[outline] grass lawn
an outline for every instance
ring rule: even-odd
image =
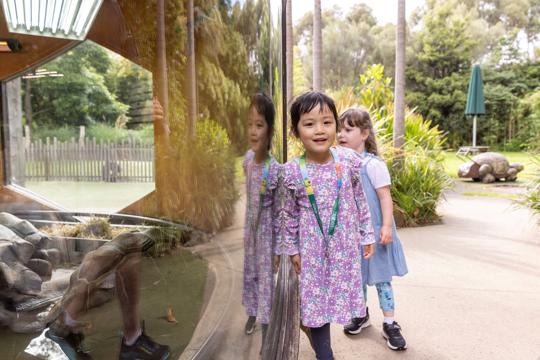
[[[535,166],[532,161],[532,157],[529,153],[523,152],[499,152],[507,158],[510,163],[520,163],[524,165],[524,170],[518,174],[518,183],[521,180],[527,180],[531,179],[536,176],[535,171]],[[448,175],[454,178],[458,177],[457,173],[460,165],[464,163],[464,161],[456,156],[454,152],[445,152],[445,165],[446,171]]]
[[[155,189],[155,183],[117,183],[95,182],[76,182],[52,181],[50,182],[26,182],[25,187],[34,192],[61,205],[70,210],[79,211],[92,211],[115,212],[134,202]]]

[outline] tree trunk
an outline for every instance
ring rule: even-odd
[[[167,65],[166,46],[165,23],[165,0],[157,0],[156,7],[156,70],[155,78],[156,82],[155,86],[157,100],[161,108],[159,115],[154,114],[154,123],[155,145],[156,154],[155,156],[156,166],[156,182],[157,207],[160,215],[167,216],[167,173],[168,169],[167,164],[170,151],[169,146],[168,105],[168,86]]]
[[[163,109],[163,118],[165,122],[167,116],[168,104],[168,85],[167,64],[166,47],[165,24],[165,0],[158,0],[157,3],[156,15],[157,19],[157,58],[158,84],[157,88],[158,94],[157,93],[158,99]]]
[[[288,108],[292,102],[294,85],[293,87],[293,35],[292,12],[292,0],[286,0],[286,74],[287,78],[286,85],[287,107]]]
[[[188,20],[187,19],[188,34],[187,55],[188,59],[187,70],[187,80],[188,116],[189,136],[194,139],[195,133],[195,126],[197,115],[197,94],[196,75],[195,52],[194,22],[194,9],[193,0],[188,0],[187,10]]]
[[[398,17],[396,31],[396,52],[395,75],[394,113],[393,143],[395,148],[401,148],[404,144],[404,129],[405,107],[405,53],[406,49],[405,44],[406,30],[405,7],[405,0],[398,0]]]
[[[25,84],[25,92],[24,105],[24,109],[26,121],[26,126],[28,126],[31,130],[33,120],[33,116],[31,104],[31,81],[30,79],[26,79]]]
[[[314,0],[313,27],[313,91],[321,91],[322,87],[322,79],[321,75],[322,63],[322,27],[321,0]]]

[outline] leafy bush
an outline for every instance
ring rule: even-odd
[[[235,158],[226,130],[211,120],[197,121],[196,128],[196,136],[194,140],[182,139],[174,139],[172,143],[175,148],[170,159],[174,164],[170,171],[168,185],[174,187],[171,191],[167,208],[174,219],[180,219],[206,231],[216,231],[232,223],[234,212],[234,207],[238,194],[235,184]]]
[[[449,187],[451,182],[450,178],[445,173],[442,161],[431,152],[413,144],[406,144],[404,152],[391,154],[389,150],[385,152],[385,158],[391,175],[392,181],[391,193],[396,207],[403,217],[404,225],[409,226],[431,223],[439,219],[436,209],[439,201],[443,196],[443,191]]]
[[[52,140],[55,136],[58,141],[63,141],[61,142],[69,141],[73,138],[78,136],[78,129],[76,128],[65,125],[60,127],[49,127],[45,126],[41,127],[38,127],[33,130],[31,135],[32,139],[40,139],[44,142],[48,137]]]
[[[105,142],[120,143],[123,141],[127,142],[131,140],[136,142],[150,144],[154,142],[154,133],[153,124],[143,125],[136,129],[117,128],[103,123],[98,123],[88,127],[85,134],[88,139],[96,138],[96,142]],[[60,127],[41,126],[33,130],[32,135],[32,139],[40,139],[44,142],[48,136],[51,140],[55,137],[62,142],[69,141],[73,138],[77,139],[79,135],[79,128],[65,125]]]
[[[520,102],[519,109],[520,115],[522,116],[522,120],[517,129],[517,140],[530,150],[540,150],[540,89],[526,97]]]
[[[427,121],[413,109],[407,109],[405,116],[405,144],[403,149],[399,150],[395,149],[392,144],[393,124],[393,94],[390,87],[390,79],[384,78],[382,66],[372,66],[364,75],[360,76],[360,84],[356,89],[346,88],[334,94],[339,113],[352,106],[362,106],[370,110],[376,133],[380,152],[387,163],[392,179],[393,184],[391,190],[395,208],[402,213],[405,225],[413,225],[429,223],[439,219],[436,210],[437,203],[443,196],[443,191],[449,187],[451,182],[443,167],[444,156],[442,149],[445,142],[445,136],[437,126],[432,126],[431,121]],[[356,95],[355,91],[360,93]]]
[[[523,197],[520,203],[532,209],[535,214],[540,215],[540,155],[533,156],[533,163],[536,165],[537,175],[530,183],[528,187],[528,191]]]
[[[97,123],[89,127],[86,134],[87,138],[93,138],[95,137],[98,142],[106,142],[119,143],[123,141],[135,140],[139,142],[148,143],[152,143],[154,138],[153,133],[153,125],[146,125],[139,130],[130,130],[123,128],[118,128],[101,123]]]

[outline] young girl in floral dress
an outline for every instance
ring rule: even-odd
[[[305,154],[285,164],[283,168],[284,203],[282,213],[284,223],[282,241],[280,252],[290,256],[294,267],[299,276],[300,288],[300,312],[302,324],[310,329],[312,344],[318,360],[334,359],[330,342],[330,323],[347,324],[351,317],[365,317],[365,304],[362,293],[356,290],[362,287],[360,244],[364,246],[364,259],[372,255],[374,239],[369,210],[360,179],[361,159],[352,150],[341,147],[332,147],[336,137],[337,127],[337,113],[333,100],[320,92],[308,92],[298,97],[291,106],[292,133],[304,144]]]
[[[250,149],[247,153],[243,165],[246,181],[247,200],[244,239],[244,258],[243,291],[242,302],[246,310],[248,318],[245,328],[246,335],[252,334],[257,320],[262,324],[263,343],[269,321],[273,294],[273,256],[275,248],[276,229],[279,225],[276,214],[279,210],[277,198],[277,192],[278,176],[281,165],[270,155],[271,141],[274,130],[274,117],[275,112],[272,100],[264,94],[258,93],[252,99],[248,116],[248,138]]]

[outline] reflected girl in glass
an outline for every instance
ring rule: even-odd
[[[242,302],[246,310],[248,318],[245,328],[245,332],[248,336],[254,332],[256,320],[262,325],[262,335],[264,339],[270,318],[274,282],[273,257],[275,242],[276,229],[279,225],[276,220],[279,207],[277,199],[278,175],[281,166],[270,154],[272,136],[274,131],[275,109],[272,100],[266,95],[258,92],[251,100],[248,116],[248,140],[250,148],[246,154],[243,166],[246,182],[247,199],[244,238],[244,259],[243,292]]]

